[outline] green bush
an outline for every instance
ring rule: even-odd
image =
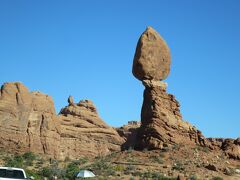
[[[34,180],[41,180],[42,179],[40,175],[38,173],[28,169],[25,170],[25,171],[28,178],[30,177],[34,177]]]
[[[175,180],[178,178],[174,178],[166,177],[161,174],[157,172],[145,172],[141,175],[141,179],[146,180],[144,179],[148,179],[163,180]]]
[[[40,170],[40,175],[44,177],[51,178],[52,174],[51,168],[47,167],[43,167],[41,171]]]
[[[123,167],[125,166],[119,165],[115,166],[112,168],[116,171],[120,171],[120,172],[124,171],[125,168]]]
[[[158,156],[152,156],[151,158],[153,161],[154,162],[161,164],[165,163],[163,162],[165,161],[161,158],[163,157]]]
[[[210,180],[223,180],[223,178],[219,177],[214,177]]]
[[[180,162],[178,162],[174,164],[172,168],[174,170],[182,171],[185,170],[185,169],[182,163]]]
[[[66,175],[65,176],[69,179],[74,179],[75,178],[77,173],[79,170],[78,161],[75,161],[71,162],[71,163],[67,165],[66,171]]]
[[[31,152],[27,152],[23,154],[23,156],[24,160],[33,161],[36,159],[36,155]]]
[[[17,155],[12,158],[8,157],[5,159],[5,166],[9,167],[22,168],[23,168],[24,164],[23,165],[24,162],[22,156]]]
[[[192,175],[190,178],[190,180],[197,180],[198,179],[196,175]]]

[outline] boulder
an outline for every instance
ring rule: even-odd
[[[137,45],[133,63],[132,71],[134,76],[141,81],[144,80],[162,80],[166,79],[170,71],[170,64],[171,62],[170,51],[166,43],[160,35],[160,34],[150,27],[146,27],[148,28],[143,33],[139,39]]]

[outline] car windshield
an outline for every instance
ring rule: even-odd
[[[25,178],[23,172],[20,170],[3,169],[0,169],[0,177],[5,178],[21,179],[24,179]]]

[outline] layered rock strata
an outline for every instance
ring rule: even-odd
[[[94,105],[92,101],[88,100],[83,100],[76,104],[72,101],[69,105],[62,109],[58,117],[61,124],[61,131],[60,135],[61,139],[61,144],[64,144],[60,148],[60,153],[61,157],[66,156],[73,158],[77,154],[83,156],[102,156],[107,154],[113,151],[120,151],[123,140],[119,135],[116,130],[109,126],[100,118]]]
[[[144,94],[144,100],[141,113],[141,126],[138,132],[139,148],[156,149],[161,149],[167,146],[177,144],[198,144],[203,146],[207,146],[211,147],[207,140],[204,137],[201,132],[189,123],[183,120],[180,111],[180,106],[179,102],[175,99],[174,95],[168,94],[166,91],[166,84],[162,82],[152,81],[142,81],[145,87]]]
[[[1,87],[0,106],[0,147],[8,151],[19,152],[25,152],[29,151],[56,156],[57,156],[57,148],[59,145],[60,140],[60,136],[57,129],[58,124],[53,102],[52,98],[47,95],[43,94],[39,92],[32,92],[30,93],[26,87],[20,83],[6,83]]]
[[[68,98],[69,105],[62,109],[59,115],[56,115],[53,101],[50,96],[37,92],[29,92],[27,88],[21,83],[16,82],[14,83],[6,83],[2,86],[0,96],[0,147],[7,151],[19,153],[31,151],[35,153],[48,155],[59,159],[70,158],[77,158],[81,156],[93,156],[104,155],[114,151],[120,151],[123,140],[118,134],[116,130],[106,124],[99,116],[95,107],[92,102],[88,100],[82,101],[76,104],[73,101],[73,97]]]

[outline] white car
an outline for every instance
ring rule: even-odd
[[[20,168],[4,167],[0,167],[0,180],[11,180],[9,179],[20,180],[27,179],[27,178],[26,174],[24,170]]]

